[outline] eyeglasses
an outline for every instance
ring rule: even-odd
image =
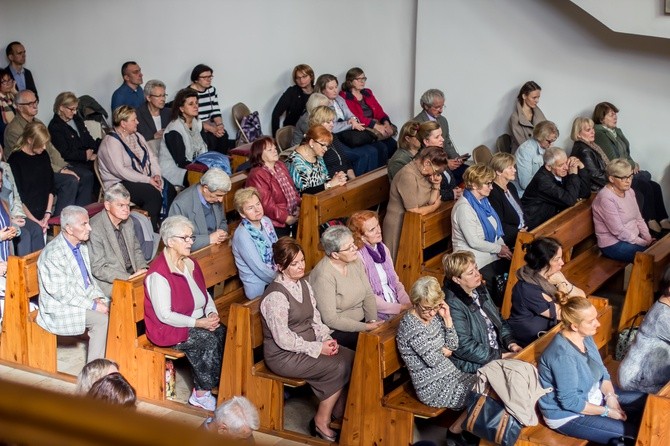
[[[364,76],[362,77],[360,77],[354,78],[354,80],[366,82],[368,78]]]
[[[168,96],[168,95],[166,92],[165,94],[159,95],[150,94],[149,96],[151,97],[158,98],[167,98]]]
[[[305,78],[309,78],[311,77],[307,74],[302,74],[304,75],[297,74],[295,79],[298,80],[307,79]]]
[[[24,106],[37,107],[39,103],[39,100],[37,100],[33,101],[24,103],[17,103],[17,105]]]
[[[557,140],[555,139],[546,139],[544,140],[545,144],[551,145],[552,144]]]
[[[321,146],[326,149],[328,148],[328,144],[321,142],[317,140],[314,141]]]
[[[71,112],[76,112],[77,110],[77,106],[67,107],[68,106],[63,106],[63,107]]]
[[[350,252],[357,251],[358,248],[357,247],[354,243],[351,243],[350,245],[339,250],[338,252]]]
[[[626,176],[618,176],[614,175],[613,177],[618,179],[622,181],[628,181],[633,179],[634,174],[631,173],[630,175]]]
[[[444,302],[441,302],[441,303],[435,306],[431,307],[425,307],[419,304],[416,304],[416,306],[421,312],[428,313],[437,313],[440,308]]]
[[[0,84],[9,84],[14,82],[14,79],[10,78],[6,79],[4,79],[0,81]]]
[[[196,239],[196,237],[192,235],[190,236],[173,236],[174,238],[178,238],[182,240],[187,243],[190,241],[192,243],[194,243]]]
[[[198,78],[200,79],[209,80],[213,79],[214,75],[200,75]]]

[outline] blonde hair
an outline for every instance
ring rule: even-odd
[[[119,368],[117,362],[102,358],[93,360],[84,366],[77,377],[77,384],[75,393],[82,395],[87,393],[95,382],[108,374],[111,367]]]
[[[18,139],[14,148],[14,150],[19,150],[31,140],[31,148],[45,146],[51,142],[51,138],[47,128],[42,122],[32,121],[25,126],[22,133]]]
[[[328,106],[321,105],[314,108],[309,115],[308,124],[309,127],[316,125],[321,125],[327,122],[332,121],[336,118],[336,114],[334,110]]]
[[[486,183],[494,180],[496,176],[495,172],[492,168],[485,164],[476,164],[466,169],[463,175],[463,179],[466,188],[471,190],[477,187],[482,187]]]
[[[243,188],[236,191],[234,197],[234,205],[236,210],[241,214],[245,203],[250,200],[255,195],[260,201],[261,197],[258,191],[255,187],[246,187],[248,188]]]
[[[579,325],[584,319],[583,312],[591,308],[592,304],[587,298],[579,296],[569,297],[565,295],[559,295],[557,298],[561,307],[561,323],[563,328],[570,329],[574,323],[574,325]]]
[[[617,158],[612,160],[607,164],[606,171],[608,176],[623,176],[630,175],[632,168],[630,163],[628,160],[621,158]]]
[[[79,101],[76,95],[73,92],[68,91],[58,94],[54,102],[53,111],[55,115],[59,113],[60,106],[64,106],[68,107],[74,104],[78,104]]]
[[[498,152],[494,154],[489,163],[489,166],[493,169],[496,174],[503,171],[507,168],[515,164],[515,158],[512,154],[504,152]]]
[[[577,117],[573,122],[570,136],[573,141],[579,141],[579,134],[582,130],[584,126],[588,124],[592,127],[594,126],[594,121],[587,117]]]
[[[476,260],[474,254],[469,251],[457,251],[452,253],[446,254],[443,257],[442,262],[445,273],[445,280],[451,280],[455,277],[460,277],[468,268],[472,264],[476,264]]]
[[[306,106],[306,110],[309,116],[315,108],[321,106],[327,106],[330,104],[330,100],[324,95],[321,93],[315,92],[310,95],[307,101]]]
[[[420,124],[419,129],[416,135],[422,147],[426,147],[424,141],[430,134],[433,130],[441,129],[440,125],[435,121],[427,121]]]
[[[431,276],[419,277],[412,286],[410,293],[411,302],[414,304],[419,304],[424,303],[430,306],[434,306],[439,302],[443,300],[445,295],[441,288],[437,279]]]
[[[133,107],[125,105],[123,105],[116,108],[113,112],[112,118],[113,124],[116,128],[120,125],[122,121],[127,121],[132,115],[137,113]]]

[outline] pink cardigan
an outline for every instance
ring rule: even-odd
[[[592,208],[595,230],[599,248],[611,246],[621,241],[643,246],[647,246],[651,239],[648,228],[641,215],[635,196],[635,192],[631,189],[626,192],[623,198],[617,196],[609,187],[605,186],[598,193],[592,204]]]

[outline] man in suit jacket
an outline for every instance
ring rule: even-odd
[[[76,206],[68,206],[61,212],[61,224],[62,230],[42,251],[38,259],[39,306],[37,320],[38,325],[50,332],[57,335],[69,336],[82,334],[88,328],[89,339],[87,362],[99,358],[104,358],[107,337],[109,302],[91,274],[91,270],[88,249],[84,243],[89,237],[91,231],[88,214],[84,208]]]
[[[440,90],[436,89],[429,89],[420,97],[420,104],[423,110],[413,120],[420,122],[433,121],[437,121],[440,126],[444,140],[443,148],[447,152],[449,159],[455,159],[460,157],[450,137],[448,121],[442,114],[445,101],[444,93]]]
[[[222,202],[226,194],[231,188],[231,181],[229,177],[223,170],[216,168],[210,168],[201,178],[199,184],[192,185],[177,195],[169,210],[169,216],[182,215],[189,219],[196,226],[193,234],[196,238],[192,246],[192,251],[200,249],[210,244],[220,244],[229,238],[228,227]]]
[[[6,50],[6,56],[10,63],[6,68],[10,73],[16,84],[17,91],[28,90],[33,91],[38,98],[38,94],[31,71],[23,67],[26,61],[26,51],[24,46],[18,41],[14,41],[7,45]]]
[[[92,273],[106,297],[111,297],[112,285],[115,279],[127,280],[146,272],[147,264],[135,232],[133,221],[130,217],[130,193],[120,182],[106,190],[104,200],[105,212],[100,212],[91,219],[92,232],[88,244],[90,251]]]
[[[152,79],[146,83],[143,89],[146,102],[137,108],[136,111],[138,122],[138,132],[148,141],[155,139],[161,139],[163,135],[163,131],[169,123],[171,119],[171,110],[165,107],[167,97],[165,84],[161,81]],[[160,123],[160,128],[157,127],[155,118],[158,118]],[[154,117],[153,113],[158,115]]]

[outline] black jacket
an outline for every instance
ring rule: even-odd
[[[299,86],[293,85],[284,92],[273,109],[271,122],[272,126],[272,134],[273,136],[280,127],[279,123],[281,115],[286,113],[282,126],[295,125],[302,114],[306,112],[306,104],[310,95],[303,92]]]
[[[101,142],[100,140],[94,140],[88,131],[83,121],[79,116],[75,115],[73,119],[79,134],[67,123],[57,115],[54,116],[47,127],[51,136],[51,141],[66,162],[71,162],[86,163],[86,149],[92,149],[96,152]]]
[[[148,108],[146,101],[136,111],[138,122],[138,131],[145,139],[147,141],[154,139],[154,135],[159,129],[156,128],[155,123]],[[166,107],[160,110],[161,129],[164,128],[169,124],[171,111]]]
[[[592,191],[596,192],[603,188],[608,182],[608,177],[606,171],[606,162],[598,153],[585,143],[581,141],[576,141],[573,146],[571,155],[577,157],[584,165],[590,179],[590,186]]]
[[[26,89],[31,91],[35,93],[36,99],[40,100],[38,94],[36,87],[31,71],[24,67],[24,74],[26,86]],[[13,75],[10,69],[9,64],[5,69],[10,75],[14,79]]]
[[[494,182],[493,187],[488,198],[491,205],[498,215],[501,221],[504,234],[503,239],[506,245],[511,248],[514,247],[519,228],[520,221],[519,216],[508,200],[502,188]],[[513,198],[519,205],[523,212],[520,199],[513,183],[508,183],[508,189]],[[526,222],[526,218],[524,214],[524,222]]]
[[[586,169],[579,169],[578,174],[569,174],[559,182],[553,174],[543,166],[537,172],[526,189],[522,199],[524,213],[527,217],[527,228],[531,230],[548,220],[563,210],[574,205],[581,198],[586,198],[590,196],[590,181]]]

